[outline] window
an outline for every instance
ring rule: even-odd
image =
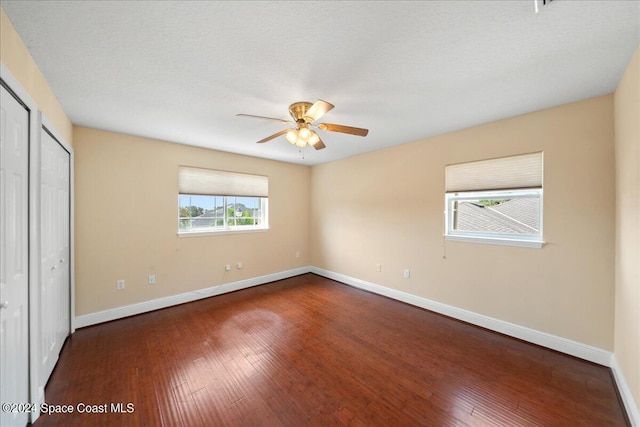
[[[542,208],[543,204],[542,175],[542,153],[529,154],[446,166],[446,203],[445,237],[450,240],[538,247],[542,247]]]
[[[211,232],[252,230],[268,229],[268,178],[263,176],[245,174],[189,167],[179,167],[178,225],[178,234],[195,234]]]

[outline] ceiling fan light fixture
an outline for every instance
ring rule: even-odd
[[[286,134],[286,139],[292,144],[296,144],[296,142],[298,139],[298,133],[297,129],[289,129]]]
[[[315,146],[320,140],[319,136],[313,131],[308,129],[307,127],[302,127],[299,129],[291,129],[287,130],[285,136],[288,141],[292,144],[298,147],[302,148],[308,145]]]
[[[310,136],[311,132],[307,127],[301,127],[299,131],[298,132],[300,138],[306,141],[307,141]]]
[[[308,139],[308,144],[313,146],[318,143],[318,142],[320,139],[318,135],[313,131],[311,131],[311,134],[309,138]]]

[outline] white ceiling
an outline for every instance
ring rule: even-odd
[[[613,92],[640,39],[640,1],[579,1],[557,0],[534,14],[534,0],[513,1],[425,1],[421,2],[343,1],[228,2],[144,1],[0,1],[73,124],[307,165],[323,163],[557,105]],[[301,152],[282,137],[261,145],[254,142],[284,128],[281,123],[236,117],[237,112],[288,119],[288,105],[297,101],[314,101],[321,98],[337,106],[319,121],[371,129],[367,138],[319,131],[328,148],[317,152],[308,146]]]

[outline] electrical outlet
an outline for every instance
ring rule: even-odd
[[[229,271],[231,270],[231,266],[230,264],[226,264],[225,267],[225,271]]]
[[[404,278],[410,278],[410,271],[409,269],[405,269],[403,273]]]
[[[296,251],[295,253],[295,257],[298,258],[300,257],[300,251]]]
[[[243,267],[243,263],[241,262],[237,262],[237,266],[236,264],[237,269],[242,269]]]
[[[156,282],[156,276],[154,274],[150,274],[148,277],[148,284],[151,285],[155,284]]]
[[[124,279],[121,279],[117,280],[117,288],[118,290],[122,290],[125,289],[125,281]]]
[[[382,267],[381,264],[376,264],[376,270],[377,272],[381,272]]]

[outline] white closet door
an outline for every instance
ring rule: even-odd
[[[29,403],[28,387],[29,383],[28,362],[28,222],[28,181],[29,174],[28,163],[29,113],[5,88],[1,86],[0,103],[0,241],[0,327],[0,402]],[[23,426],[27,424],[28,412],[7,412],[3,410],[0,414],[0,426]]]
[[[70,241],[69,228],[70,208],[69,204],[70,178],[70,155],[44,128],[41,133],[41,264],[42,279],[40,286],[40,341],[41,385],[46,383],[57,361],[65,339],[70,334],[70,280],[69,245]]]

